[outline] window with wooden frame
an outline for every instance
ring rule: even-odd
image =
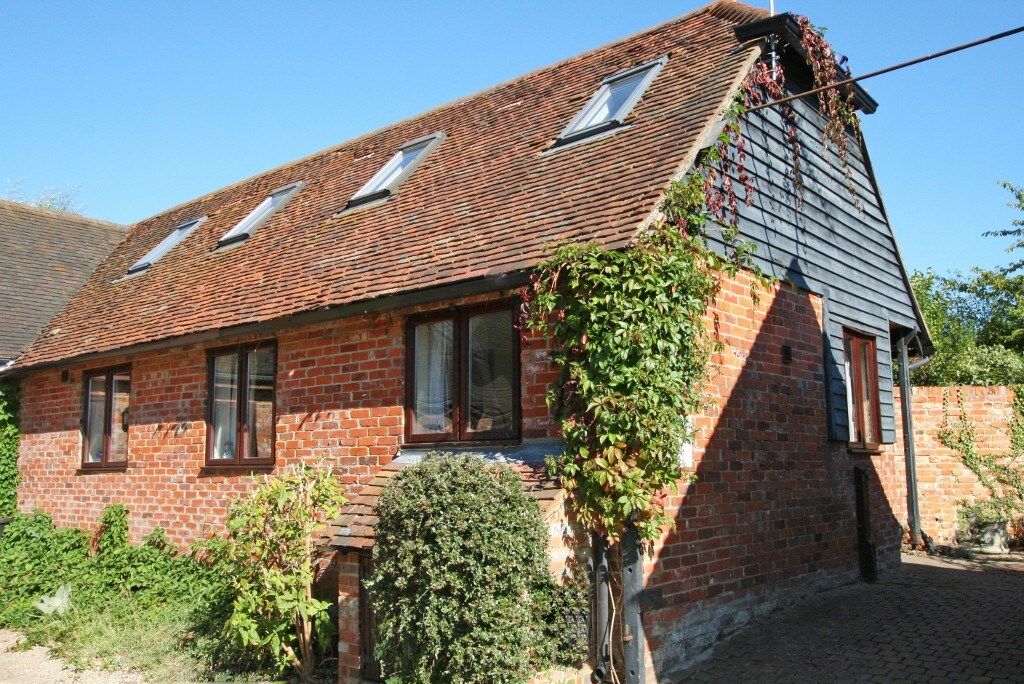
[[[275,415],[276,345],[270,341],[255,344],[216,349],[208,352],[207,439],[207,466],[239,466],[272,465],[274,461]]]
[[[83,468],[119,468],[127,465],[128,455],[128,429],[130,398],[130,366],[102,369],[83,373],[84,389],[83,414],[81,425],[83,436],[83,451],[82,462]]]
[[[876,338],[844,328],[845,366],[847,382],[847,404],[849,419],[849,442],[851,447],[863,449],[877,449],[881,440],[879,396],[878,385],[878,364]]]
[[[410,318],[407,329],[406,438],[409,443],[468,442],[517,440],[520,435],[519,339],[511,303],[453,310]]]

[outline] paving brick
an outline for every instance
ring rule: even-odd
[[[767,673],[786,672],[785,682],[822,681],[932,682],[945,681],[989,683],[1024,682],[1020,653],[1024,650],[1024,635],[1019,618],[1024,610],[1024,554],[970,561],[904,555],[902,569],[886,581],[873,584],[858,583],[819,594],[787,610],[765,617],[717,645],[711,657],[676,681],[753,682],[777,681]],[[701,679],[693,678],[699,668]]]

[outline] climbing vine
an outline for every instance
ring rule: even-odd
[[[753,261],[753,245],[738,238],[737,202],[729,171],[748,184],[739,127],[745,100],[741,94],[726,113],[726,125],[715,145],[707,149],[690,174],[669,187],[659,219],[627,249],[609,250],[594,244],[558,246],[551,258],[540,265],[524,295],[527,325],[550,335],[561,374],[548,399],[560,421],[566,451],[550,465],[559,476],[582,524],[614,541],[626,526],[634,523],[644,540],[654,540],[668,520],[664,497],[675,488],[680,475],[678,456],[681,446],[694,438],[686,417],[700,411],[713,355],[723,344],[706,330],[703,317],[720,290],[720,275],[735,276],[741,267],[754,274],[754,287],[765,286],[769,280]],[[712,249],[712,234],[717,232],[726,247],[724,255]],[[752,182],[747,188],[747,201],[751,199]]]
[[[958,500],[957,518],[960,529],[967,530],[976,523],[999,520],[1007,520],[1024,511],[1024,464],[1020,460],[1024,452],[1024,386],[1013,387],[1014,395],[1012,414],[1009,426],[1011,450],[1009,454],[982,454],[978,453],[975,428],[966,412],[962,391],[958,391],[959,420],[951,418],[949,389],[943,391],[944,420],[938,435],[941,443],[958,454],[963,464],[974,474],[989,493],[988,498],[974,501]]]
[[[859,140],[861,132],[859,119],[856,114],[853,88],[846,87],[828,87],[817,94],[819,109],[825,120],[822,142],[833,149],[844,171],[849,191],[856,199],[857,193],[849,163],[849,139],[846,133],[847,128]],[[849,77],[850,73],[847,67],[847,57],[838,55],[825,38],[823,31],[813,26],[807,17],[797,16],[797,21],[801,31],[801,42],[812,70],[815,88],[830,86]]]
[[[19,433],[17,419],[17,386],[13,383],[0,381],[0,518],[12,516],[15,510],[18,485],[20,479],[17,464],[19,441]]]
[[[666,498],[680,480],[679,451],[694,436],[686,418],[701,411],[715,353],[722,351],[722,342],[707,330],[704,317],[720,290],[722,276],[734,277],[742,268],[750,272],[752,297],[772,282],[753,261],[755,246],[739,237],[739,205],[733,178],[743,187],[746,204],[754,202],[754,176],[746,169],[747,155],[741,124],[748,108],[778,99],[784,95],[783,68],[758,61],[723,114],[724,127],[713,145],[703,150],[690,173],[669,187],[658,218],[625,249],[607,249],[595,244],[561,244],[538,268],[523,293],[525,325],[549,336],[560,375],[549,395],[549,403],[560,423],[566,450],[551,462],[582,525],[615,541],[623,529],[635,523],[642,539],[654,541],[670,520],[665,511]],[[857,126],[851,99],[828,95],[822,102],[827,138],[837,146],[839,158],[846,167],[845,126]],[[805,48],[811,59],[816,82],[835,83],[840,72],[833,53],[819,33],[803,20]],[[782,113],[792,154],[793,178],[798,191],[802,187],[796,114],[785,104]]]

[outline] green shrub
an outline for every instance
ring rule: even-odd
[[[140,547],[128,544],[128,510],[117,504],[104,510],[93,554],[89,534],[79,529],[55,528],[48,513],[16,514],[0,540],[0,626],[20,629],[31,643],[45,643],[74,662],[140,668],[159,679],[170,680],[209,678],[215,671],[236,669],[219,635],[233,596],[227,569],[198,554],[181,555],[165,540],[162,530],[151,533]],[[43,596],[54,596],[62,585],[70,588],[70,611],[45,615],[33,604]]]
[[[336,632],[335,623],[328,612],[331,604],[312,595],[321,551],[316,546],[327,521],[337,515],[344,501],[340,485],[329,466],[321,464],[298,464],[275,476],[266,478],[249,494],[231,503],[228,514],[228,554],[232,561],[235,595],[231,614],[223,630],[242,648],[265,654],[280,672],[292,665],[304,681],[311,680],[318,657],[330,651]]]
[[[371,603],[378,619],[377,655],[390,682],[517,682],[550,665],[550,658],[560,650],[542,624],[554,591],[547,567],[547,532],[535,501],[526,494],[519,476],[506,466],[486,464],[481,458],[467,455],[431,454],[418,464],[402,470],[381,493],[376,514],[375,571],[369,583]]]
[[[17,389],[13,383],[0,381],[0,517],[8,517],[14,514],[16,503],[17,490],[20,478],[17,465],[19,443]]]

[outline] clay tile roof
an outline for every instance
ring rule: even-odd
[[[655,208],[671,178],[685,170],[758,47],[749,43],[743,50],[733,32],[736,25],[768,16],[766,12],[737,2],[719,0],[693,13],[211,193],[134,225],[129,235],[18,362],[23,369],[179,337],[284,319],[292,315],[354,305],[399,294],[519,272],[536,264],[553,242],[569,239],[615,245],[628,241]],[[617,132],[544,154],[607,76],[668,54],[666,65]],[[448,136],[386,203],[341,215],[348,199],[406,142],[441,131]],[[241,246],[216,251],[218,239],[274,190],[297,180],[307,185]],[[183,221],[206,215],[208,219],[143,275],[121,280],[131,265]]]
[[[374,541],[374,527],[378,520],[374,513],[381,490],[396,474],[413,463],[393,461],[380,469],[374,479],[355,496],[337,518],[331,522],[328,532],[331,546],[344,549],[359,550],[372,548]],[[561,500],[563,492],[556,481],[550,478],[543,463],[517,463],[508,465],[520,474],[527,493],[537,501],[542,517],[547,518]]]
[[[126,235],[127,227],[72,214],[45,210],[15,202],[0,200],[0,342],[0,359],[17,357],[35,340],[38,333],[67,303],[100,263]]]

